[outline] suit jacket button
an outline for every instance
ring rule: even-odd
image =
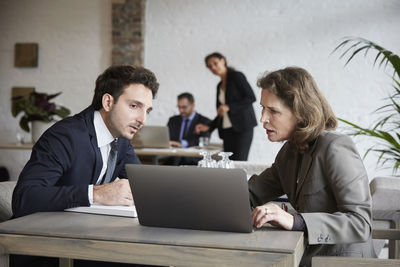
[[[326,242],[330,241],[330,238],[328,234],[325,239],[325,243]]]

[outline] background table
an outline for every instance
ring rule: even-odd
[[[135,151],[142,161],[144,161],[144,157],[148,156],[152,158],[151,159],[152,164],[157,165],[159,160],[160,159],[166,157],[191,157],[202,158],[201,151],[204,150],[214,153],[222,152],[222,147],[214,146],[208,146],[202,149],[196,147],[184,148],[135,148]]]
[[[121,217],[101,215],[82,214],[69,212],[53,212],[49,213],[38,213],[5,222],[0,224],[0,266],[8,266],[8,254],[21,254],[80,259],[173,266],[284,266],[298,266],[304,251],[304,241],[302,232],[285,231],[268,228],[263,228],[252,233],[235,233],[211,231],[202,231],[167,228],[148,227],[140,226],[137,219]],[[64,259],[63,263],[71,261]]]
[[[14,149],[31,150],[33,146],[33,144],[31,143],[25,143],[21,144],[11,143],[0,143],[0,149]]]
[[[180,157],[196,157],[201,158],[200,151],[201,153],[202,149],[195,147],[188,148],[134,148],[135,152],[142,161],[146,162],[146,157],[152,159],[149,161],[153,164],[157,165],[160,158],[173,156]],[[0,149],[23,150],[31,150],[34,144],[30,143],[18,144],[14,143],[0,143]],[[214,144],[203,148],[206,150],[215,153],[222,151],[222,146],[218,144]]]

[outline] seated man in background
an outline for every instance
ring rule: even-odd
[[[207,117],[203,116],[195,111],[195,101],[193,95],[186,92],[178,95],[178,107],[180,115],[177,115],[169,118],[168,125],[170,137],[171,141],[170,142],[171,146],[178,147],[190,147],[199,145],[199,140],[200,136],[204,136],[209,137],[209,133],[204,133],[201,135],[194,132],[195,125],[199,124],[197,123],[207,124],[211,121]],[[196,165],[199,159],[192,158],[188,157],[174,157],[167,160],[166,164],[171,165]]]
[[[52,211],[61,211],[67,208],[82,206],[88,206],[94,202],[106,205],[133,205],[133,200],[128,180],[125,168],[125,163],[141,164],[131,145],[130,140],[146,121],[146,117],[152,109],[152,101],[158,90],[159,85],[154,73],[144,68],[128,66],[112,66],[107,69],[97,78],[93,100],[90,106],[75,116],[64,119],[56,123],[43,134],[33,148],[30,159],[23,169],[13,193],[12,202],[13,218],[37,212]],[[31,256],[25,260],[21,255],[19,260],[11,256],[11,266],[37,266],[53,266],[52,258],[48,264],[43,262],[49,258],[41,258],[35,263]]]

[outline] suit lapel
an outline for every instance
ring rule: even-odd
[[[236,86],[233,82],[232,84],[230,79],[229,72],[228,70],[227,76],[225,88],[225,104],[229,105],[231,102],[231,98],[232,88]]]
[[[298,159],[299,155],[288,143],[289,149],[288,147],[289,151],[288,153],[286,158],[285,156],[285,165],[284,170],[285,170],[282,176],[284,179],[284,183],[283,187],[285,188],[286,195],[287,194],[290,201],[294,200],[295,196],[296,190],[297,168],[298,169],[297,165],[299,164]]]
[[[302,164],[301,165],[299,173],[297,179],[296,198],[296,200],[306,179],[307,181],[309,171],[313,161],[313,154],[318,142],[318,137],[311,146],[308,151],[303,154]]]
[[[197,123],[198,123],[199,117],[197,113],[196,113],[193,119],[190,124],[189,128],[188,129],[188,137],[192,136],[194,132],[194,128]]]
[[[300,170],[297,177],[296,200],[297,199],[301,188],[303,184],[307,177],[307,175],[312,163],[312,158],[311,154],[307,153],[304,153],[303,156],[301,165]]]
[[[182,123],[182,118],[179,114],[178,116],[174,117],[172,121],[171,120],[171,125],[167,125],[170,127],[168,127],[170,132],[170,139],[175,141],[179,141],[181,125]]]
[[[103,165],[101,154],[99,146],[98,148],[97,137],[95,132],[94,123],[93,125],[94,112],[93,108],[88,108],[88,111],[85,117],[86,124],[88,129],[90,141],[95,155],[94,161],[95,161],[93,172],[93,176],[91,178],[91,183],[94,184],[96,183],[99,177],[102,167],[102,163]]]
[[[93,149],[95,153],[95,163],[93,171],[94,174],[91,180],[92,185],[93,184],[96,184],[97,180],[99,177],[102,167],[103,164],[101,154],[100,149],[98,146],[96,136],[92,136],[91,138],[91,142]]]
[[[216,92],[217,90],[216,97],[216,107],[218,108],[219,105],[221,105],[220,101],[219,101],[220,87],[222,83],[223,82],[219,82],[217,85],[217,89]]]

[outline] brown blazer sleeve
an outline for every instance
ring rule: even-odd
[[[264,204],[275,199],[280,196],[284,194],[281,185],[280,187],[280,182],[275,163],[271,167],[266,169],[259,175],[253,175],[248,182],[250,195],[250,200],[252,207],[256,207]]]

